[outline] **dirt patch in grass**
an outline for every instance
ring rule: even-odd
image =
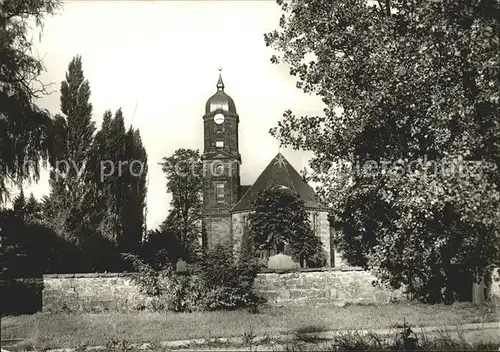
[[[68,314],[61,313],[55,314],[42,313],[15,317],[3,317],[1,323],[2,339],[15,338],[26,338],[25,343],[37,349],[104,345],[111,340],[137,343],[187,339],[241,336],[248,334],[269,336],[295,332],[309,332],[333,330],[391,328],[402,324],[403,320],[414,326],[459,325],[464,323],[497,321],[498,313],[495,306],[479,308],[471,304],[463,303],[451,305],[428,305],[408,303],[399,303],[387,305],[350,305],[342,307],[324,305],[312,306],[263,307],[257,315],[245,311],[190,313],[150,313],[140,312],[136,313]]]

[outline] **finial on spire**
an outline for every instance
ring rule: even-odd
[[[221,74],[222,69],[220,65],[219,66],[219,78],[217,84],[217,89],[220,90],[224,90],[224,84],[222,79]]]

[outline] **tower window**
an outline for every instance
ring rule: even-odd
[[[225,198],[224,185],[223,183],[218,183],[216,186],[216,199],[217,203],[224,203]]]
[[[224,142],[222,141],[216,141],[216,147],[219,148],[223,148],[224,146]]]

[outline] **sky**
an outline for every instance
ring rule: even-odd
[[[289,148],[280,150],[278,141],[269,134],[269,129],[276,126],[287,108],[300,115],[321,115],[324,106],[319,97],[307,95],[295,87],[295,78],[289,75],[289,66],[271,64],[270,58],[274,51],[265,46],[263,34],[279,27],[280,7],[272,0],[194,1],[93,1],[74,0],[65,2],[59,13],[46,19],[41,39],[36,38],[35,53],[43,59],[46,71],[40,79],[55,92],[37,101],[39,106],[47,109],[53,114],[60,113],[60,83],[64,80],[69,62],[77,54],[82,56],[84,74],[90,83],[94,120],[99,128],[104,111],[122,108],[127,129],[131,124],[139,130],[148,155],[149,180],[147,199],[147,225],[150,230],[156,228],[168,214],[170,198],[166,191],[166,180],[159,164],[163,158],[172,154],[177,148],[189,148],[203,150],[203,117],[206,100],[215,93],[220,66],[225,86],[225,92],[233,98],[240,118],[239,133],[239,147],[242,158],[241,184],[252,184],[279,150],[297,170],[306,167],[311,154]],[[48,172],[44,172],[40,181],[26,189],[38,198],[48,193]]]

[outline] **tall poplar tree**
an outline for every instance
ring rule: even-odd
[[[138,129],[134,129],[130,127],[125,136],[125,152],[128,162],[126,177],[126,184],[124,208],[122,213],[123,235],[121,242],[122,251],[135,251],[140,243],[146,230],[145,223],[145,214],[147,187],[147,175],[148,171],[147,160],[147,153],[144,146]]]
[[[118,109],[113,118],[110,111],[105,112],[101,128],[97,133],[93,146],[89,165],[93,165],[89,168],[93,181],[97,186],[99,196],[97,202],[96,210],[102,210],[100,230],[105,237],[116,245],[122,251],[135,251],[142,238],[144,227],[144,212],[146,191],[147,155],[141,140],[139,131],[130,127],[126,133],[122,109]]]
[[[92,208],[93,208],[94,188],[88,177],[86,168],[95,128],[92,118],[92,105],[90,101],[90,85],[84,76],[81,56],[75,56],[69,64],[65,79],[61,84],[61,111],[63,115],[56,117],[53,129],[54,143],[52,147],[56,156],[51,161],[53,168],[50,177],[50,195],[44,199],[45,219],[60,235],[67,236],[77,243],[84,241],[84,237],[93,233],[94,222]]]

